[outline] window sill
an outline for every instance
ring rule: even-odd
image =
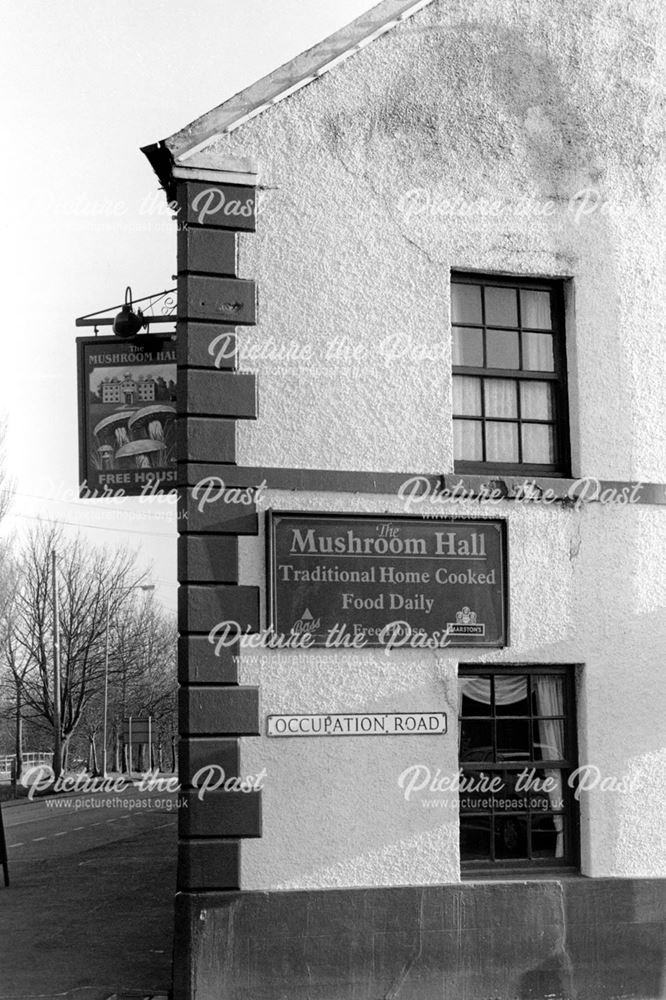
[[[477,477],[487,479],[511,480],[516,479],[522,482],[526,480],[535,481],[574,482],[569,471],[558,470],[554,467],[526,466],[514,466],[485,465],[466,463],[454,463],[454,474],[465,477]]]
[[[516,868],[499,870],[475,869],[461,870],[461,882],[506,882],[545,881],[558,881],[564,879],[578,879],[585,878],[578,869],[572,866],[558,868],[545,866],[541,868],[520,869]]]

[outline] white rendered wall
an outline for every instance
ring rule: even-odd
[[[403,769],[418,763],[451,775],[458,770],[457,701],[457,664],[463,662],[582,664],[577,683],[579,763],[597,766],[601,778],[631,779],[627,791],[594,789],[580,796],[582,869],[588,875],[666,876],[666,840],[661,784],[666,763],[663,665],[666,660],[666,577],[661,560],[666,547],[666,517],[663,508],[589,505],[576,510],[505,502],[498,505],[450,504],[441,513],[508,518],[511,646],[500,651],[458,650],[432,652],[367,650],[345,653],[324,649],[297,652],[247,651],[241,657],[241,683],[260,685],[262,731],[271,713],[446,711],[450,727],[447,735],[415,737],[244,738],[242,742],[242,773],[255,774],[265,767],[263,838],[242,845],[242,888],[284,888],[437,883],[459,879],[458,806],[425,808],[425,793],[406,802],[397,782]],[[397,497],[271,492],[263,498],[262,508],[405,513]],[[265,585],[264,537],[242,539],[242,583]]]
[[[662,85],[662,6],[656,3],[555,2],[452,0],[428,8],[336,69],[216,144],[220,153],[257,156],[266,192],[256,234],[241,238],[242,274],[257,279],[260,292],[259,325],[241,330],[241,366],[259,374],[259,420],[240,423],[239,464],[423,473],[452,471],[449,288],[450,268],[573,278],[567,327],[573,475],[660,482],[666,480],[666,385],[663,304],[666,299]],[[453,506],[448,512],[509,518],[512,647],[493,653],[460,650],[450,654],[392,653],[243,654],[242,681],[261,686],[262,719],[271,712],[446,710],[450,734],[439,738],[245,739],[241,748],[244,773],[266,769],[263,839],[242,843],[242,883],[245,889],[442,882],[459,878],[457,813],[403,802],[396,777],[413,762],[457,771],[456,678],[458,661],[579,663],[579,760],[596,764],[604,775],[634,776],[633,792],[589,793],[581,803],[583,870],[587,875],[666,875],[663,805],[666,632],[666,507],[589,506],[579,510],[506,504],[499,507]],[[262,505],[285,509],[405,512],[396,497],[270,493]],[[242,540],[243,582],[264,585],[264,538]],[[417,353],[397,359],[386,354],[384,340],[395,335]],[[262,344],[278,351],[261,358]]]
[[[604,478],[660,480],[666,465],[666,381],[663,377],[664,327],[662,303],[666,297],[663,142],[664,12],[661,4],[634,1],[617,8],[597,0],[533,3],[528,0],[449,0],[436,2],[329,73],[217,142],[219,153],[256,156],[265,193],[257,233],[241,240],[242,273],[257,279],[260,291],[259,326],[242,331],[241,362],[261,376],[260,420],[240,426],[241,459],[249,464],[423,472],[451,470],[449,286],[450,268],[574,277],[576,338],[569,352],[575,472]],[[309,348],[311,361],[259,359],[256,352],[272,342],[284,352]],[[386,338],[397,335],[416,352],[402,361],[378,350]],[[335,347],[338,337],[353,345],[354,355]]]

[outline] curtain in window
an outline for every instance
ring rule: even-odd
[[[510,379],[495,378],[482,380],[471,376],[455,376],[453,382],[453,408],[457,418],[454,423],[455,441],[455,457],[460,460],[481,461],[483,457],[481,437],[482,427],[479,421],[458,419],[465,416],[482,416],[481,391],[484,393],[486,448],[486,461],[515,463],[519,461],[518,426],[514,421],[517,417],[516,382]],[[501,422],[492,418],[505,418]]]
[[[542,334],[526,332],[523,336],[523,367],[529,371],[553,371],[554,367],[553,350],[553,339],[551,334]]]
[[[523,327],[549,330],[551,327],[550,293],[548,291],[525,289],[520,290],[522,322]]]
[[[476,420],[465,420],[455,419],[454,424],[454,455],[456,460],[481,461],[483,458],[482,429],[481,423]],[[453,405],[454,413],[467,416],[478,416],[482,413],[481,400],[481,380],[475,377],[455,376],[453,380]]]
[[[523,700],[527,697],[527,680],[525,676],[509,676],[503,677],[495,676],[495,701],[497,705],[507,705]],[[459,715],[463,696],[467,697],[487,705],[491,702],[490,687],[490,681],[489,677],[471,676],[459,677]]]
[[[506,379],[489,378],[484,380],[485,402],[485,412],[487,417],[517,418],[517,386],[516,382]]]
[[[560,678],[545,676],[533,677],[533,685],[536,691],[537,709],[539,715],[564,715],[563,697],[563,686]],[[565,756],[563,741],[563,725],[561,720],[547,719],[534,720],[537,727],[538,725],[541,755],[544,760],[562,760]],[[560,803],[563,797],[562,774],[560,770],[546,769],[545,776],[554,780],[555,788],[548,795],[553,808],[561,808]],[[554,816],[553,821],[557,833],[555,857],[563,857],[563,816]]]

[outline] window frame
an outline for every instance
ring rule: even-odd
[[[452,365],[452,377],[458,375],[483,379],[496,378],[514,381],[548,381],[554,386],[553,399],[555,416],[552,425],[554,429],[557,462],[553,464],[519,463],[504,463],[490,460],[476,461],[454,459],[454,473],[459,474],[488,474],[530,476],[548,478],[570,478],[571,464],[564,290],[566,279],[524,277],[517,275],[503,275],[451,270],[450,283],[544,291],[550,293],[552,327],[554,372],[531,371],[518,369]],[[451,316],[451,335],[453,340],[453,327],[477,329],[486,330],[484,298],[482,294],[482,324],[454,322]],[[457,418],[481,422],[486,425],[483,385],[481,391],[481,416],[456,415],[452,405],[452,423]],[[520,389],[517,394],[518,418],[490,418],[494,421],[513,423],[520,427]],[[489,329],[524,331],[520,321],[518,327],[505,327],[494,325]],[[485,451],[485,432],[481,437]],[[539,424],[539,420],[530,420],[526,422]],[[518,295],[518,309],[520,309],[520,295]]]
[[[523,877],[547,873],[580,874],[580,812],[573,788],[563,779],[562,788],[564,801],[563,820],[564,843],[569,852],[560,860],[550,857],[541,858],[473,859],[465,860],[460,856],[461,878],[491,877],[504,878],[510,873]],[[506,663],[494,665],[481,662],[459,663],[457,679],[467,676],[557,675],[564,678],[564,736],[565,756],[562,761],[547,761],[549,765],[563,771],[572,771],[579,766],[578,758],[576,687],[576,664]],[[460,740],[462,713],[462,700],[458,717],[458,751],[459,767],[467,772],[487,772],[516,769],[534,764],[521,762],[508,767],[503,764],[480,761],[463,761],[460,757]],[[459,831],[461,830],[460,817],[473,814],[472,810],[459,813]],[[494,721],[499,717],[491,711],[485,718]],[[492,852],[493,834],[491,829],[490,842]],[[485,815],[494,815],[490,809]]]

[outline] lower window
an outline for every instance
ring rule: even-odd
[[[459,755],[462,774],[460,797],[460,848],[463,873],[550,868],[575,870],[578,865],[578,812],[569,777],[577,765],[573,668],[561,666],[514,666],[490,667],[477,665],[459,667]]]

